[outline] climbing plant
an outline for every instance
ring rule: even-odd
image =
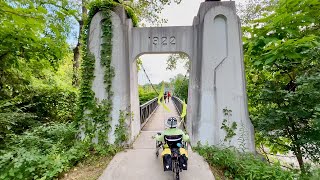
[[[130,116],[131,118],[131,113],[126,111],[120,111],[119,119],[119,123],[120,124],[116,125],[115,134],[116,137],[115,142],[116,145],[121,146],[123,145],[123,143],[127,142],[129,138],[128,129],[126,125],[126,118],[127,120]]]
[[[79,106],[77,114],[77,123],[80,130],[84,135],[86,140],[100,144],[106,144],[108,139],[108,135],[111,129],[110,123],[112,119],[111,114],[113,102],[112,101],[113,94],[112,89],[112,81],[115,74],[114,68],[111,64],[112,56],[112,28],[111,11],[117,6],[122,4],[112,1],[94,1],[89,6],[89,13],[87,21],[85,23],[82,39],[84,45],[82,49],[84,53],[83,61],[81,66],[82,72],[82,82],[80,88],[80,93]],[[95,99],[94,93],[91,88],[94,77],[94,73],[95,59],[94,55],[89,52],[87,43],[90,25],[89,25],[94,15],[100,11],[104,17],[101,24],[102,28],[101,61],[101,66],[105,68],[104,77],[104,82],[107,98],[101,102]],[[119,123],[117,131],[120,132],[121,140],[127,140],[127,136],[123,137],[122,133],[125,121],[123,118],[123,113],[120,111]],[[137,19],[133,11],[130,7],[123,5],[126,10],[129,17],[133,20],[133,24],[137,25]]]
[[[246,142],[248,139],[247,140],[248,132],[245,127],[245,126],[241,121],[241,124],[239,130],[239,138],[238,136],[239,150],[242,150],[240,151],[245,152],[247,150],[246,145],[247,145]]]
[[[223,109],[224,116],[227,118],[223,119],[223,120],[222,124],[221,129],[224,129],[226,133],[226,135],[224,139],[225,143],[226,141],[230,142],[233,136],[234,137],[236,135],[235,131],[237,128],[237,124],[236,122],[232,122],[230,126],[229,124],[231,123],[229,123],[230,119],[230,116],[232,116],[232,110],[228,110],[227,108]]]

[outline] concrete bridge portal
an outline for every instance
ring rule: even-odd
[[[141,54],[164,53],[186,53],[191,61],[187,115],[187,131],[191,138],[191,144],[195,145],[198,142],[211,145],[245,147],[246,151],[254,152],[254,132],[253,127],[248,117],[245,76],[243,58],[240,22],[236,14],[235,3],[231,1],[220,2],[216,1],[208,1],[201,4],[198,14],[194,18],[192,26],[161,27],[146,27],[142,28],[134,27],[123,8],[116,8],[112,14],[113,33],[112,44],[112,66],[116,69],[112,87],[113,93],[112,129],[110,142],[114,141],[114,130],[118,122],[120,110],[127,109],[135,115],[128,122],[130,141],[134,141],[141,129],[137,71],[136,60]],[[88,45],[90,52],[95,55],[95,77],[92,88],[95,93],[95,97],[100,101],[106,98],[106,94],[103,81],[104,71],[100,64],[101,36],[101,22],[104,18],[102,12],[98,12],[93,18],[90,25],[90,33]],[[221,127],[225,119],[228,126],[234,122],[238,125],[235,131],[236,135],[229,140],[225,141],[226,131]]]

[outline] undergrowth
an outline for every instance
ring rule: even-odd
[[[286,180],[295,179],[296,175],[292,172],[285,170],[281,168],[280,164],[271,165],[254,156],[253,154],[245,153],[240,153],[233,149],[220,149],[216,147],[212,146],[198,146],[194,149],[209,163],[210,166],[214,167],[223,172],[224,176],[229,179],[247,179],[245,180],[261,179]]]
[[[117,153],[121,149],[111,145],[102,147],[98,145],[93,148],[91,144],[81,141],[76,138],[76,128],[71,124],[54,123],[56,124],[49,124],[37,127],[20,135],[11,135],[7,148],[0,150],[0,179],[52,179],[56,177],[61,173],[68,170],[82,160],[83,160],[92,155],[107,155],[111,157]]]
[[[281,167],[280,163],[270,164],[264,161],[260,158],[251,153],[242,153],[232,148],[227,148],[223,149],[213,146],[201,146],[199,143],[198,146],[194,148],[209,164],[217,180],[218,179],[224,179],[247,180],[263,179],[274,180],[288,180],[292,179],[299,180],[316,180],[320,179],[320,168],[318,167],[308,168],[307,173],[301,173],[300,170],[294,169],[285,169]]]

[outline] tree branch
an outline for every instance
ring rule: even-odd
[[[292,81],[294,81],[293,77],[289,74],[289,72],[282,69],[278,64],[274,63],[274,64],[278,69],[283,70],[283,72],[287,74],[291,80]]]
[[[70,9],[67,8],[60,5],[49,2],[45,3],[46,4],[51,5],[55,7],[59,8],[69,13],[68,15],[69,15],[73,16],[80,25],[80,21],[81,23],[82,21],[83,20],[75,15],[76,14],[70,13]]]

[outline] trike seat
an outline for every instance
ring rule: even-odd
[[[179,143],[182,144],[182,135],[165,135],[164,138],[165,141],[168,145],[170,149],[173,148],[180,148],[176,145]]]

